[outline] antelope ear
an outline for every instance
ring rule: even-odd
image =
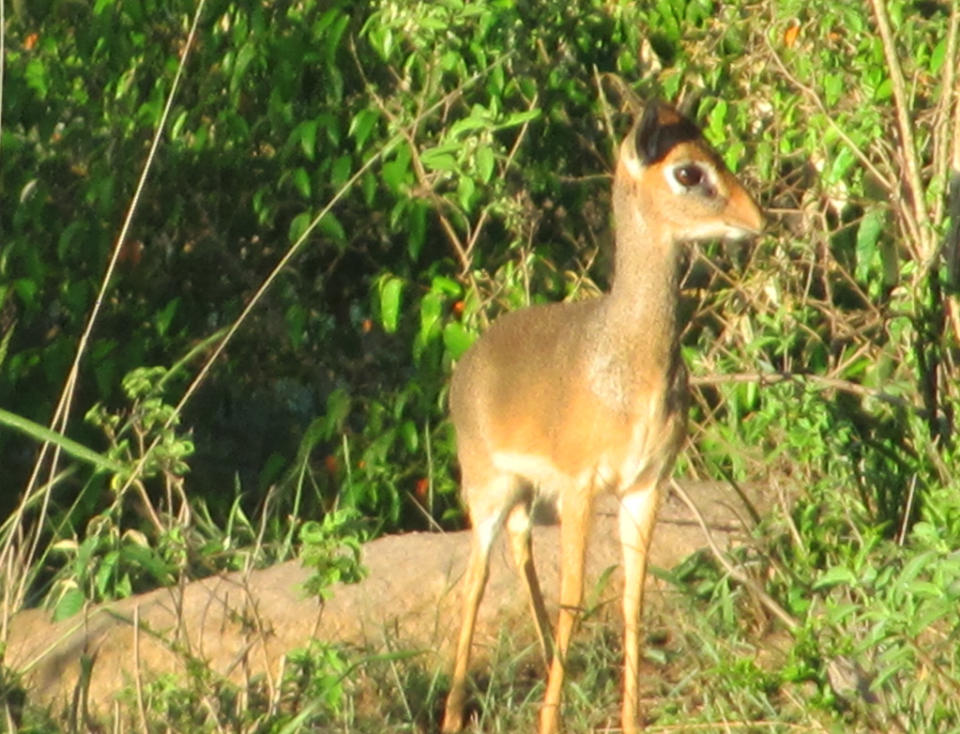
[[[634,141],[634,148],[636,156],[645,167],[656,160],[658,156],[656,154],[659,148],[659,134],[660,127],[658,109],[661,103],[657,100],[653,100],[646,105],[642,118],[635,128]]]
[[[652,100],[647,104],[643,115],[635,130],[634,143],[637,157],[646,167],[663,159],[672,148],[682,142],[693,142],[701,137],[697,126],[681,114],[675,107],[660,100]]]

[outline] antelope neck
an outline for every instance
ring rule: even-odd
[[[676,358],[678,334],[677,314],[679,295],[679,270],[681,246],[662,228],[650,225],[635,206],[615,206],[616,248],[614,280],[604,309],[609,326],[618,332],[624,348],[641,356],[648,362],[671,370]]]

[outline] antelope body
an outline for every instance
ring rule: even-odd
[[[685,434],[687,379],[678,344],[679,265],[683,242],[702,239],[738,238],[758,232],[764,223],[760,209],[704,140],[696,126],[669,105],[652,102],[622,144],[612,189],[616,246],[614,277],[610,293],[592,301],[534,306],[501,316],[464,356],[454,372],[450,393],[451,416],[456,430],[464,500],[472,520],[474,540],[465,580],[463,618],[442,731],[455,732],[462,728],[466,678],[476,616],[487,579],[490,549],[502,526],[507,527],[514,559],[524,579],[537,630],[549,664],[546,694],[540,714],[539,734],[556,732],[566,654],[582,598],[585,549],[593,499],[599,492],[613,492],[619,499],[619,529],[623,552],[624,673],[622,712],[623,731],[637,732],[641,609],[647,554],[662,482],[668,477]],[[556,503],[561,525],[561,605],[554,638],[531,556],[531,506],[544,500]]]

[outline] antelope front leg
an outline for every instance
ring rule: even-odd
[[[582,597],[586,542],[589,529],[590,497],[580,497],[569,494],[564,496],[563,506],[561,510],[561,579],[560,604],[552,664],[548,676],[546,693],[540,714],[539,734],[554,734],[558,728],[559,712],[568,647],[575,624],[579,616]]]
[[[640,635],[644,585],[647,561],[647,553],[655,521],[658,503],[658,487],[655,485],[633,490],[622,498],[619,513],[619,526],[624,566],[623,614],[624,618],[624,669],[622,711],[622,726],[624,734],[634,734],[638,731]]]
[[[490,548],[494,534],[491,529],[475,531],[466,578],[461,627],[450,691],[447,698],[441,731],[445,734],[453,734],[463,729],[463,713],[466,694],[466,680],[469,663],[471,645],[479,607],[483,596],[488,576]]]

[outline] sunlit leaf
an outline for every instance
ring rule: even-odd
[[[382,279],[379,284],[379,301],[381,322],[386,332],[391,333],[396,331],[398,325],[402,292],[404,283],[400,278],[389,276]]]

